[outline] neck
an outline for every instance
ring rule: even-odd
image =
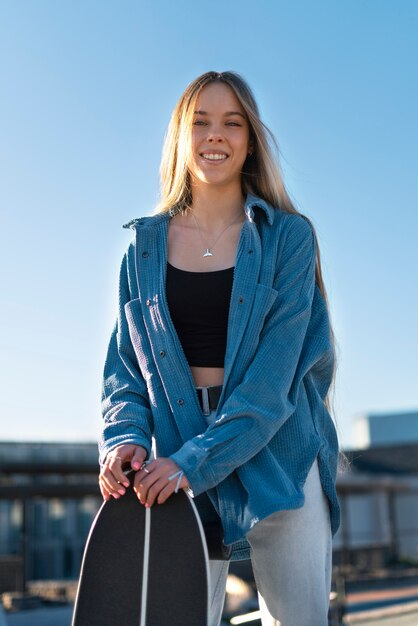
[[[227,189],[220,187],[208,186],[202,187],[193,188],[193,193],[192,210],[202,228],[206,230],[214,230],[214,225],[216,225],[215,230],[230,223],[239,216],[241,211],[244,219],[244,213],[243,209],[245,198],[244,198],[240,187],[232,189]]]

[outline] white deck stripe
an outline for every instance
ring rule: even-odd
[[[192,497],[184,489],[184,492],[188,499],[191,505],[193,511],[195,515],[197,523],[199,528],[205,560],[206,573],[207,591],[207,618],[206,623],[209,624],[210,608],[209,603],[211,595],[210,584],[210,574],[209,557],[205,534],[202,522],[196,506],[194,502]]]
[[[140,626],[146,626],[147,592],[148,594],[148,581],[149,563],[150,543],[151,519],[151,507],[145,509],[145,529],[144,548],[143,565],[142,588],[141,607]]]

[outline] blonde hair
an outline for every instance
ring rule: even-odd
[[[161,198],[155,210],[156,213],[169,211],[173,213],[183,211],[192,205],[192,195],[188,163],[189,156],[191,152],[191,128],[197,100],[201,90],[207,85],[215,82],[227,84],[232,90],[246,113],[250,130],[250,142],[252,146],[252,154],[245,161],[241,177],[243,195],[250,193],[263,199],[273,206],[287,212],[301,214],[294,206],[285,188],[278,158],[274,156],[274,150],[279,153],[278,145],[272,133],[261,120],[259,110],[253,93],[246,81],[236,72],[228,71],[219,73],[212,71],[203,74],[191,82],[180,97],[172,114],[165,139],[160,169]],[[322,276],[319,247],[316,232],[310,220],[304,214],[303,216],[310,224],[314,234],[317,250],[315,276],[317,284],[329,309],[328,300]],[[334,362],[332,382],[325,399],[326,408],[331,412],[330,391],[334,387],[337,364],[335,356],[336,344],[334,332],[330,324],[331,341],[334,353]]]

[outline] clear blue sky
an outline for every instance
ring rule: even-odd
[[[299,209],[312,219],[317,229],[339,352],[336,405],[342,444],[351,445],[353,418],[361,412],[418,409],[418,241],[418,75],[418,3],[414,0],[286,1],[274,0],[197,3],[189,1],[93,0],[1,0],[0,5],[0,112],[1,394],[0,439],[95,440],[99,431],[101,371],[116,309],[116,283],[120,260],[133,234],[120,226],[131,218],[151,213],[158,196],[158,169],[164,133],[174,104],[188,82],[203,71],[232,69],[243,74],[255,91],[264,119],[278,138],[286,184]]]

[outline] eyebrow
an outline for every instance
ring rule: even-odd
[[[238,111],[229,111],[225,113],[224,112],[224,117],[225,117],[233,115],[237,115],[243,118],[244,119],[246,119],[245,115]],[[203,110],[197,110],[196,112],[195,110],[195,115],[209,115],[209,113]]]

